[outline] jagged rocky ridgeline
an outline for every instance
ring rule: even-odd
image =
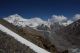
[[[53,42],[54,42],[54,44],[58,50],[62,51],[62,50],[70,50],[70,49],[74,49],[74,48],[80,48],[80,20],[75,21],[75,22],[65,27],[64,27],[61,29],[52,34],[53,35]],[[54,35],[53,34],[54,34]]]

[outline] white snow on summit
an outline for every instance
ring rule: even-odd
[[[24,18],[21,16],[17,14],[13,14],[15,15],[11,15],[7,17],[3,18],[5,20],[9,22],[10,23],[11,23],[16,26],[20,26],[24,27],[28,26],[33,28],[37,28],[37,26],[39,26],[43,24],[50,28],[50,25],[55,23],[55,22],[59,23],[59,25],[67,26],[68,25],[74,22],[72,20],[68,20],[67,17],[58,15],[54,15],[46,21],[41,19],[42,18],[36,17],[28,19]]]
[[[3,19],[13,24],[14,25],[25,27],[26,25],[30,27],[37,27],[39,25],[43,24],[49,26],[47,21],[42,20],[42,19],[37,17],[29,19],[26,19],[17,14],[13,14],[15,15],[11,15]]]

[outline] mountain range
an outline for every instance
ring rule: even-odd
[[[80,38],[79,39],[80,32],[79,34],[80,30],[80,20],[74,21],[76,22],[71,22],[70,20],[64,19],[59,20],[61,21],[57,20],[56,22],[53,18],[47,19],[49,20],[44,20],[40,18],[37,17],[29,19],[24,18],[21,16],[17,14],[13,14],[15,15],[11,15],[2,19],[0,19],[0,25],[1,23],[0,28],[1,26],[0,31],[0,52],[3,53],[37,53],[35,52],[40,53],[39,50],[35,50],[35,49],[39,49],[41,48],[40,52],[41,50],[41,53],[47,52],[45,53],[75,53],[79,52],[80,44],[79,46],[80,42],[79,44]],[[33,45],[32,47],[30,44],[26,44],[27,40]],[[11,31],[13,32],[11,33],[15,34],[13,35],[9,32],[7,32],[8,30]],[[19,35],[21,37],[21,39],[18,39]],[[34,44],[36,46],[33,48]],[[55,15],[54,17],[56,17]],[[18,34],[17,36],[16,34]],[[14,35],[16,35],[15,37]],[[5,29],[6,28],[8,29]],[[23,40],[25,41],[22,41]],[[77,48],[79,49],[76,49]]]

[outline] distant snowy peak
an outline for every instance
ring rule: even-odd
[[[5,18],[2,18],[5,20],[9,22],[10,23],[11,23],[16,26],[26,27],[27,26],[34,28],[36,28],[40,26],[40,25],[44,25],[48,27],[49,29],[52,24],[53,24],[54,26],[55,22],[59,23],[59,25],[61,25],[66,26],[72,23],[73,21],[67,19],[66,17],[62,16],[57,16],[55,15],[51,18],[46,21],[41,19],[42,18],[37,17],[29,19],[26,19],[21,16],[17,14],[13,14],[15,15],[11,15]]]
[[[11,15],[5,18],[3,18],[11,23],[15,21],[15,20],[19,21],[24,19],[19,15],[17,14],[13,14],[15,15]]]
[[[26,26],[33,27],[34,28],[38,26],[39,25],[43,24],[49,26],[47,21],[42,20],[42,19],[37,17],[29,19],[26,19],[17,14],[13,14],[15,15],[11,15],[5,18],[2,18],[7,21],[8,21],[8,22],[13,24],[14,25],[25,27]]]

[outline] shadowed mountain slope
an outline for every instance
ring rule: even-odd
[[[65,37],[68,41],[72,43],[72,45],[77,45],[75,46],[80,47],[80,42],[79,44],[80,40],[80,20],[77,20],[77,21],[62,29],[60,33],[65,36]]]
[[[42,36],[44,36],[44,35],[37,31],[31,28],[26,26],[25,28],[18,27],[13,25],[10,23],[9,23],[6,21],[2,19],[0,19],[0,24],[4,25],[5,26],[11,30],[18,34],[24,38],[28,40],[41,47],[53,53],[57,51],[54,45],[51,44],[49,40]]]
[[[12,37],[0,31],[0,53],[35,53],[33,50],[23,44],[20,43]]]
[[[73,23],[67,26],[62,28],[62,29],[59,30],[54,33],[52,31],[52,35],[53,39],[52,39],[54,44],[59,51],[68,50],[72,48],[80,48],[80,20],[78,20]]]

